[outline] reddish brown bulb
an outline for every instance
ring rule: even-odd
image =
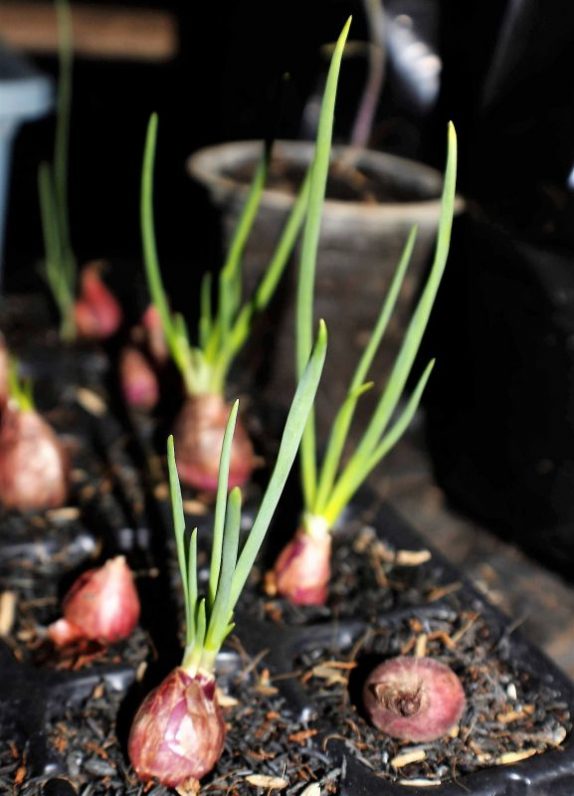
[[[278,593],[294,604],[303,605],[324,605],[327,599],[330,578],[331,542],[331,535],[326,527],[310,531],[304,528],[300,528],[278,557],[273,568],[267,579],[269,593]]]
[[[445,664],[427,657],[409,657],[401,656],[389,660],[378,666],[368,676],[363,689],[363,700],[365,708],[373,724],[389,736],[413,742],[429,742],[446,734],[460,720],[465,704],[464,692],[458,676]]]
[[[105,339],[113,335],[118,329],[122,321],[122,311],[119,303],[102,280],[100,275],[102,263],[98,261],[87,265],[83,268],[80,278],[80,295],[75,304],[75,319],[77,331],[79,336],[89,339]]]
[[[102,567],[89,570],[82,574],[74,583],[62,602],[63,617],[48,628],[48,635],[58,647],[79,639],[95,640],[105,643],[113,643],[128,637],[133,631],[138,621],[140,613],[140,604],[132,573],[123,556],[118,556],[107,561]]]
[[[213,768],[221,756],[225,737],[225,724],[217,699],[214,679],[197,674],[194,678],[179,667],[172,671],[162,683],[147,696],[137,712],[132,725],[128,742],[129,757],[136,772],[142,781],[156,780],[167,787],[185,787],[187,793],[199,789],[199,780]]]
[[[142,324],[145,331],[147,346],[154,361],[159,365],[165,364],[169,357],[169,353],[159,313],[155,306],[156,305],[150,304],[142,316]]]
[[[150,362],[143,352],[136,347],[131,345],[124,347],[120,354],[119,363],[119,374],[122,393],[127,404],[131,407],[148,411],[152,409],[157,405],[159,398],[159,385],[157,376]]]
[[[183,483],[201,490],[216,492],[217,486],[220,454],[222,449],[224,433],[230,412],[230,407],[219,394],[205,394],[188,398],[181,409],[174,426],[174,433],[177,467],[180,478]],[[229,489],[238,486],[242,486],[248,481],[255,466],[255,459],[252,444],[238,417],[232,444],[229,477]]]
[[[21,410],[8,403],[2,414],[0,425],[0,503],[7,508],[23,511],[41,510],[60,507],[65,504],[68,496],[69,480],[69,462],[65,449],[53,430],[41,416],[33,410]]]

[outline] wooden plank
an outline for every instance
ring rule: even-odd
[[[173,15],[166,11],[145,9],[127,9],[114,6],[101,6],[73,3],[72,10],[74,49],[76,53],[86,57],[151,61],[165,61],[174,57],[178,50],[177,24]],[[19,2],[15,0],[0,0],[0,38],[10,46],[39,54],[56,52],[58,40],[56,18],[53,2]]]

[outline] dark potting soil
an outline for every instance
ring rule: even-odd
[[[481,768],[511,764],[560,746],[573,726],[568,706],[557,689],[541,681],[523,668],[521,662],[505,653],[505,641],[479,613],[461,609],[454,611],[443,607],[433,615],[432,610],[413,613],[394,622],[371,627],[353,639],[351,644],[312,645],[295,662],[300,682],[305,690],[313,717],[313,725],[320,730],[323,747],[339,743],[346,754],[352,755],[380,778],[393,782],[424,786],[458,779]],[[372,726],[364,715],[361,703],[361,690],[365,677],[381,660],[398,655],[412,655],[418,652],[445,663],[460,677],[467,700],[462,719],[449,735],[430,743],[411,743],[390,738]]]
[[[422,196],[420,185],[416,194],[401,183],[392,181],[390,177],[384,178],[367,166],[348,165],[339,161],[334,161],[329,172],[326,191],[327,199],[352,202],[361,202],[369,205],[385,203],[404,203],[416,200],[436,198],[434,195]],[[270,165],[266,183],[266,189],[280,191],[293,195],[297,194],[304,180],[306,171],[300,164],[289,163],[279,159],[273,159]],[[223,175],[247,185],[251,182],[255,164],[244,164],[244,165],[223,171]]]
[[[266,568],[271,567],[278,548],[273,533],[280,535],[276,526],[272,531],[267,551],[253,569],[248,586],[240,600],[239,609],[259,619],[292,625],[356,618],[371,620],[388,611],[401,607],[431,603],[439,599],[447,599],[461,585],[446,573],[441,563],[434,560],[429,550],[420,545],[420,541],[405,538],[405,548],[385,538],[385,526],[371,524],[375,519],[372,508],[367,505],[356,509],[352,508],[344,514],[338,528],[333,535],[332,570],[327,604],[323,606],[297,606],[282,598],[271,596],[265,600]]]
[[[336,793],[340,770],[313,741],[317,731],[305,721],[295,721],[285,709],[285,704],[276,687],[271,684],[265,666],[228,651],[223,668],[231,667],[232,671],[222,674],[220,681],[226,687],[221,699],[228,730],[224,752],[214,771],[203,779],[201,792],[215,796],[243,796],[247,793],[263,794],[278,790],[291,796],[299,794],[312,782],[320,783],[323,794]],[[152,783],[144,787],[131,768],[126,751],[130,721],[138,702],[126,710],[125,696],[99,682],[87,698],[66,708],[62,716],[49,722],[47,729],[50,747],[60,761],[59,782],[64,778],[80,796],[139,796],[143,793],[164,796],[174,791]],[[19,796],[36,796],[55,777],[47,775],[31,779],[26,776],[26,744],[12,743],[0,751],[0,789],[3,783],[12,789],[15,781],[20,780]]]

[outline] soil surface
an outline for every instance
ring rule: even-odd
[[[505,641],[479,613],[461,608],[457,611],[442,608],[414,613],[395,622],[369,629],[345,646],[313,644],[295,663],[314,716],[313,724],[320,729],[324,746],[340,743],[340,752],[351,753],[378,777],[395,782],[418,780],[427,785],[454,780],[481,768],[517,762],[560,745],[571,730],[572,724],[567,705],[556,690],[532,676],[518,661],[509,657]],[[390,738],[369,724],[361,705],[361,689],[365,676],[386,657],[417,654],[427,655],[448,665],[461,679],[466,698],[466,707],[460,722],[449,735],[430,743],[415,744]]]

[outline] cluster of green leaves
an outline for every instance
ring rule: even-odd
[[[158,122],[155,113],[149,120],[144,154],[141,189],[141,225],[145,268],[151,298],[159,313],[170,354],[179,370],[188,394],[222,393],[230,366],[250,335],[254,316],[268,306],[291,254],[305,216],[309,190],[309,176],[304,182],[287,220],[275,250],[256,292],[246,301],[242,302],[242,255],[259,208],[267,173],[267,152],[263,155],[255,171],[249,191],[232,238],[227,258],[218,278],[216,311],[212,306],[212,275],[206,274],[201,285],[200,317],[197,341],[192,344],[184,317],[171,311],[162,281],[157,251],[153,212],[153,178]]]
[[[411,231],[370,339],[358,363],[344,401],[335,417],[324,458],[318,471],[314,417],[312,411],[301,444],[301,474],[306,514],[310,517],[323,517],[329,527],[333,525],[358,488],[405,432],[417,409],[435,362],[430,361],[397,419],[393,417],[402,397],[419,348],[445,267],[450,242],[455,196],[457,150],[455,128],[450,124],[448,130],[448,151],[435,256],[426,284],[410,322],[401,347],[372,417],[356,448],[343,467],[342,459],[358,399],[374,385],[365,380],[393,312],[415,244],[417,229]],[[337,80],[342,52],[341,39],[337,44],[329,71],[319,124],[318,137],[322,146],[313,168],[308,210],[303,236],[297,298],[296,357],[297,370],[299,374],[309,351],[312,329],[315,268],[323,203],[329,163],[329,149],[331,141]]]
[[[59,43],[59,71],[56,124],[53,163],[43,162],[40,166],[38,178],[39,195],[45,255],[44,274],[60,316],[60,335],[63,340],[73,340],[75,336],[74,306],[76,285],[76,263],[70,239],[68,204],[68,158],[72,85],[72,27],[69,0],[56,0]]]
[[[175,459],[173,436],[168,439],[168,462],[173,519],[179,566],[182,577],[186,620],[185,651],[182,666],[191,673],[199,671],[212,672],[217,654],[233,626],[233,611],[257,556],[296,456],[304,426],[314,400],[325,358],[327,337],[325,324],[321,322],[313,350],[299,383],[287,418],[274,468],[254,522],[240,553],[239,548],[239,536],[241,521],[241,490],[236,486],[228,495],[228,482],[232,440],[238,412],[238,400],[234,404],[227,424],[221,453],[214,519],[208,594],[202,597],[198,592],[197,569],[197,527],[187,540],[181,492]]]

